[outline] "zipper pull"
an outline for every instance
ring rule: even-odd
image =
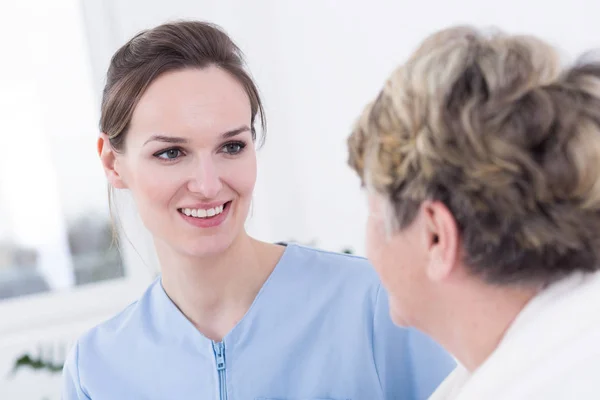
[[[222,342],[219,342],[216,347],[216,357],[217,371],[221,371],[225,369],[225,363],[224,346]]]

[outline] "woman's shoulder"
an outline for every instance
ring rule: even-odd
[[[108,319],[101,322],[84,332],[77,340],[76,345],[79,349],[79,353],[92,354],[100,353],[112,350],[118,352],[126,349],[129,344],[136,341],[138,337],[138,330],[148,323],[149,311],[152,293],[159,282],[156,280],[146,290],[141,297],[127,306],[119,312]]]
[[[85,391],[96,393],[107,393],[113,390],[110,386],[128,383],[117,380],[129,371],[147,367],[149,371],[153,371],[149,356],[153,350],[162,349],[180,332],[174,318],[168,319],[159,307],[165,307],[161,292],[162,286],[158,277],[138,299],[110,318],[89,329],[77,338],[70,350],[64,365],[63,379],[64,391],[78,394],[77,398],[88,398]],[[172,332],[173,336],[163,335],[165,326],[168,332]],[[125,387],[137,387],[138,381]]]
[[[369,275],[376,276],[368,260],[364,257],[348,253],[336,252],[295,243],[288,243],[284,255],[295,262],[303,264],[308,267],[332,269],[338,272],[350,271],[355,272],[363,272]]]
[[[336,282],[353,287],[361,286],[367,288],[378,288],[380,284],[380,280],[368,260],[364,257],[351,254],[340,253],[293,243],[289,243],[281,261],[286,264],[286,270],[291,274],[299,278],[303,277],[312,286],[319,281],[326,283],[329,287]]]
[[[74,398],[85,398],[81,383],[86,381],[90,371],[103,371],[107,370],[106,366],[111,364],[111,360],[117,359],[119,354],[127,354],[128,350],[135,342],[131,321],[135,316],[139,303],[139,299],[111,318],[89,329],[77,338],[70,350],[65,361],[63,369],[63,392],[69,393]]]

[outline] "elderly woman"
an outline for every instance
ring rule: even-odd
[[[437,399],[484,400],[499,399],[600,399],[600,72],[600,63],[584,62],[565,68],[553,47],[533,37],[484,32],[468,27],[454,27],[439,32],[425,40],[408,61],[394,72],[375,101],[368,105],[349,139],[350,165],[357,171],[369,193],[367,252],[389,293],[392,318],[397,325],[416,327],[432,336],[457,358],[464,368],[458,368],[431,397]]]

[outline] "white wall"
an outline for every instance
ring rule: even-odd
[[[176,18],[194,18],[214,21],[223,26],[246,52],[251,69],[264,95],[270,126],[269,137],[260,157],[261,175],[256,194],[255,211],[250,230],[265,240],[316,240],[319,246],[336,250],[348,245],[363,254],[364,198],[359,194],[358,181],[346,165],[346,138],[354,121],[364,104],[375,95],[386,77],[427,34],[442,27],[457,23],[475,23],[479,25],[498,25],[511,31],[541,35],[572,53],[599,44],[600,27],[597,23],[600,2],[579,0],[555,2],[506,0],[501,2],[493,1],[459,0],[453,2],[426,0],[418,2],[381,0],[361,1],[307,0],[301,2],[272,0],[170,0],[90,0],[85,2],[93,27],[90,39],[94,53],[96,82],[100,85],[111,52],[139,30]]]

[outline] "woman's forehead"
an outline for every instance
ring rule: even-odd
[[[216,136],[244,125],[249,125],[251,121],[251,110],[249,98],[241,85],[228,73],[216,67],[212,67],[202,70],[194,69],[172,72],[163,75],[153,82],[141,98],[133,114],[130,129],[132,135],[143,136],[165,134],[192,137],[199,134]]]

